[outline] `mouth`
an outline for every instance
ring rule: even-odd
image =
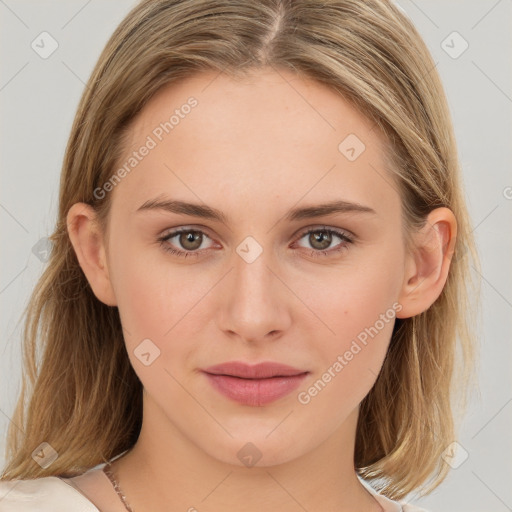
[[[255,406],[264,406],[286,396],[299,386],[310,372],[277,363],[269,362],[251,366],[240,362],[232,362],[208,368],[203,372],[214,389],[224,396],[242,405]]]

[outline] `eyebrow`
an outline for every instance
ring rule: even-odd
[[[230,219],[223,212],[210,206],[157,197],[146,201],[135,211],[161,210],[172,213],[188,215],[217,221],[228,224]],[[330,215],[337,213],[365,213],[376,214],[375,210],[367,206],[342,200],[336,200],[312,206],[294,208],[288,211],[284,218],[288,221],[294,221]]]

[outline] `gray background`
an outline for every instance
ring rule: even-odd
[[[512,185],[511,161],[512,61],[512,0],[399,0],[399,4],[413,21],[429,46],[446,89],[454,122],[464,174],[466,194],[482,261],[482,291],[483,311],[480,332],[480,394],[474,395],[458,440],[469,456],[432,495],[420,499],[410,495],[410,500],[434,512],[500,512],[512,509],[512,453],[511,316],[512,302],[511,241]],[[4,437],[19,389],[21,373],[20,314],[44,265],[44,253],[37,243],[52,232],[56,214],[59,176],[65,147],[77,105],[87,79],[107,39],[135,1],[68,0],[64,1],[28,1],[0,0],[1,73],[0,78],[1,154],[0,224],[1,228],[0,323],[0,465],[4,463]],[[42,31],[48,31],[60,46],[49,58],[43,60],[30,46]],[[460,39],[446,38],[456,30],[469,44],[468,49],[455,59],[443,49],[443,40],[456,52],[462,48]]]

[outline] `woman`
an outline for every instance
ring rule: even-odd
[[[9,430],[9,459],[0,483],[0,511],[41,510],[125,511],[202,510],[417,511],[403,499],[413,491],[431,492],[447,475],[446,451],[456,437],[453,384],[469,382],[474,340],[465,303],[469,295],[469,259],[477,260],[462,187],[453,130],[443,89],[428,49],[409,20],[394,4],[384,0],[293,1],[144,0],[126,16],[107,43],[82,97],[67,148],[62,173],[58,219],[51,258],[29,304],[25,334],[27,379],[13,420],[25,433]],[[42,364],[35,366],[38,344],[42,344]]]

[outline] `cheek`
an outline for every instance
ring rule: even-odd
[[[329,345],[339,349],[340,343],[352,339],[367,327],[374,325],[376,321],[392,307],[400,293],[403,276],[400,254],[395,254],[386,247],[379,247],[378,251],[367,251],[370,255],[361,253],[361,258],[357,253],[338,267],[329,267],[326,272],[313,274],[308,278],[295,281],[300,283],[296,289],[299,296],[306,298],[306,302],[317,316]],[[374,257],[372,252],[379,255]]]
[[[180,361],[182,366],[186,366],[192,347],[190,343],[183,343],[183,329],[190,325],[190,316],[193,316],[193,305],[197,300],[198,291],[193,289],[200,284],[188,280],[180,273],[155,262],[148,263],[147,254],[143,251],[126,251],[129,257],[119,257],[112,278],[116,295],[126,348],[132,366],[146,390],[154,397],[166,389],[165,396],[172,394],[174,389],[178,402],[179,386],[175,389],[174,382],[169,372],[174,376],[173,362]]]
[[[173,312],[171,279],[163,274],[160,269],[147,259],[147,254],[135,243],[129,243],[134,238],[128,233],[124,233],[119,228],[111,242],[110,277],[118,305],[119,312],[123,327],[127,347],[131,352],[145,338],[151,339],[159,346],[163,333],[171,327],[171,317],[165,318],[164,311]]]
[[[115,268],[115,272],[112,279],[119,310],[124,326],[130,331],[139,333],[146,337],[158,337],[162,334],[164,318],[162,318],[162,312],[168,305],[171,309],[171,304],[164,304],[162,300],[169,301],[170,297],[169,290],[165,279],[160,274],[157,268],[149,264],[133,250],[128,258],[118,258]],[[167,290],[167,296],[162,297]]]
[[[135,349],[144,339],[150,339],[160,350],[159,363],[168,367],[172,359],[178,355],[184,360],[193,347],[189,341],[183,343],[184,336],[194,339],[195,329],[199,330],[204,323],[198,316],[202,311],[198,304],[202,297],[206,296],[213,284],[194,276],[193,265],[187,268],[169,264],[164,253],[155,247],[149,250],[134,246],[125,245],[122,252],[112,251],[113,272],[111,276],[118,304],[119,312],[123,326],[125,340],[131,359]],[[134,366],[139,364],[135,359]]]
[[[360,296],[344,302],[342,306],[334,311],[331,304],[331,314],[327,321],[336,334],[318,337],[310,359],[316,363],[311,377],[300,390],[297,398],[299,403],[315,411],[315,418],[330,418],[330,428],[336,428],[360,403],[370,391],[376,380],[386,355],[393,329],[396,311],[389,301],[384,300],[384,295],[376,298],[374,287],[367,294],[363,288],[358,288]]]
[[[319,318],[313,317],[308,328],[310,338],[318,340],[312,346],[315,353],[312,359],[320,363],[315,366],[315,378],[312,383],[313,387],[305,390],[308,395],[323,394],[323,399],[318,400],[328,406],[328,402],[338,404],[340,413],[348,404],[355,407],[366,395],[373,385],[383,363],[390,341],[397,312],[402,308],[397,301],[402,276],[399,255],[384,251],[379,251],[379,257],[374,260],[372,264],[366,259],[364,264],[345,267],[330,273],[330,278],[321,281],[322,286],[309,281],[303,283],[304,287],[299,293],[310,298],[308,303],[314,304],[314,310]]]

